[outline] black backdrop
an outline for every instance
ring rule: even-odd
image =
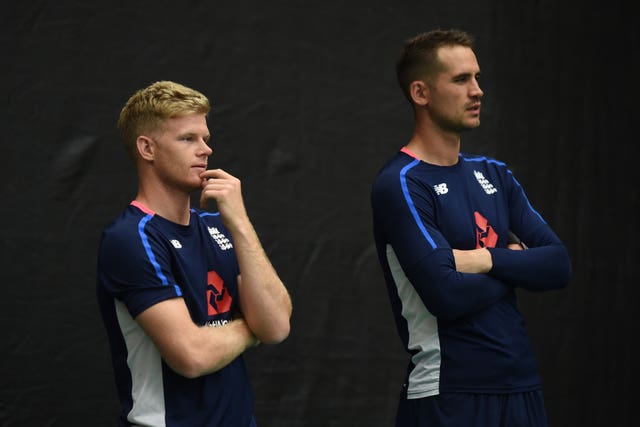
[[[567,290],[541,294],[520,294],[543,377],[551,426],[631,426],[636,411],[637,355],[633,350],[638,331],[635,315],[638,199],[635,130],[638,100],[638,28],[633,15],[616,0],[573,7],[554,0],[490,1],[379,1],[222,1],[142,2],[26,1],[4,4],[0,13],[2,143],[0,150],[1,179],[0,416],[1,426],[113,426],[117,408],[107,345],[94,300],[95,254],[101,229],[135,194],[135,177],[114,128],[119,110],[132,91],[159,79],[172,79],[203,91],[215,104],[209,123],[214,135],[214,154],[210,163],[242,178],[247,207],[267,251],[290,291],[295,305],[291,335],[282,345],[252,349],[246,356],[255,389],[259,426],[391,426],[406,360],[395,332],[371,238],[368,191],[379,166],[411,136],[411,112],[394,81],[394,61],[404,38],[435,27],[459,27],[476,34],[484,91],[482,127],[463,136],[463,150],[495,156],[507,162],[525,188],[532,202],[565,241],[572,255],[575,276]]]

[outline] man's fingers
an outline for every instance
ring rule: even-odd
[[[223,170],[218,168],[219,169],[209,169],[205,171],[200,175],[202,179],[208,180],[206,179],[225,178],[229,178],[233,176]]]
[[[202,189],[200,199],[200,204],[201,206],[205,205],[207,200],[213,199],[217,201],[225,200],[238,194],[240,190],[239,187],[234,179],[220,178],[208,178],[203,180],[202,185]]]

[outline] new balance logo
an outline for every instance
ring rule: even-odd
[[[177,240],[175,239],[173,239],[170,241],[175,248],[178,249],[182,248],[182,247],[181,243]]]
[[[442,195],[448,193],[448,188],[446,183],[442,183],[434,185],[434,189],[437,195]]]
[[[208,230],[211,236],[223,251],[233,248],[232,244],[227,237],[223,234],[215,227],[208,227]]]
[[[474,174],[477,180],[485,192],[486,194],[490,195],[495,193],[498,191],[484,176],[481,172],[474,170]]]

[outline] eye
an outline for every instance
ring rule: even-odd
[[[458,83],[463,83],[468,82],[472,75],[464,73],[462,74],[460,74],[453,76],[453,82]]]

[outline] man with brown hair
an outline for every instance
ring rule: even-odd
[[[534,291],[558,289],[568,285],[571,273],[570,258],[564,245],[529,202],[522,188],[505,164],[491,158],[460,153],[461,133],[479,127],[482,93],[479,85],[480,71],[470,34],[456,30],[435,30],[407,40],[397,63],[397,74],[401,89],[412,105],[415,119],[414,133],[406,145],[382,168],[373,185],[371,197],[375,240],[397,328],[410,360],[397,414],[397,427],[439,426],[454,427],[545,427],[547,420],[536,362],[516,299],[516,288]],[[516,242],[509,236],[520,236]]]

